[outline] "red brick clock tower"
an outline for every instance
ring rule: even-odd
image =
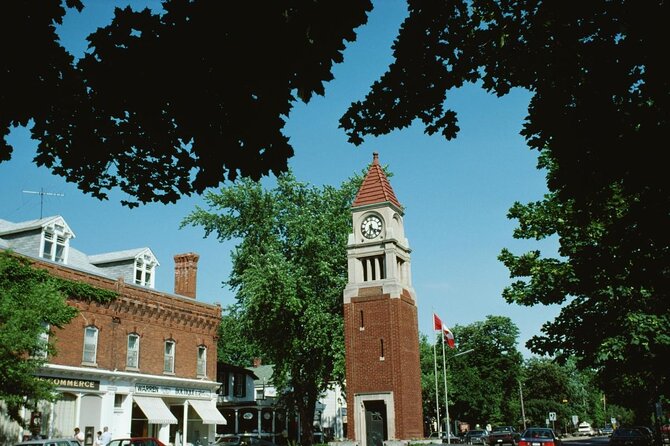
[[[410,248],[404,233],[403,210],[381,166],[376,152],[371,166],[352,205],[353,231],[348,240],[348,284],[343,292],[346,366],[346,380],[348,436],[360,446],[381,446],[384,440],[409,440],[423,437],[423,423],[416,295],[411,283]]]

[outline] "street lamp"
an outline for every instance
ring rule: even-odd
[[[447,427],[446,429],[447,441],[448,444],[451,444],[450,439],[451,439],[450,432],[450,421],[448,403],[448,390],[446,372],[446,358],[444,352],[444,342],[443,344],[443,365],[444,375],[445,397],[446,423]],[[469,349],[462,352],[456,354],[452,356],[452,358],[466,354],[471,353],[475,349]]]

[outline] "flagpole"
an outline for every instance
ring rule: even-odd
[[[441,429],[439,406],[439,392],[438,379],[437,370],[436,349],[436,345],[437,341],[435,338],[433,347],[434,353],[434,366],[435,380],[436,402],[437,429],[438,435],[440,435]]]
[[[448,403],[448,388],[447,384],[446,363],[445,348],[444,329],[440,331],[442,331],[442,345],[443,371],[445,394],[445,404],[446,422],[446,426],[447,443],[450,444],[450,421]]]

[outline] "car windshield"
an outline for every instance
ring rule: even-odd
[[[467,433],[471,436],[483,435],[486,432],[483,430],[472,430]]]
[[[542,429],[530,429],[525,432],[522,436],[526,438],[552,438],[552,434],[550,430]]]
[[[639,437],[643,435],[641,431],[637,429],[625,428],[618,428],[614,433],[613,435],[617,436],[632,437]]]

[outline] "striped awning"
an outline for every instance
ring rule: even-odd
[[[147,418],[149,424],[177,424],[178,422],[175,416],[172,414],[167,406],[161,398],[138,396],[134,396],[133,398]]]
[[[225,425],[227,424],[226,420],[223,416],[211,401],[197,400],[188,400],[188,402],[195,410],[203,421],[203,424],[218,424]]]

